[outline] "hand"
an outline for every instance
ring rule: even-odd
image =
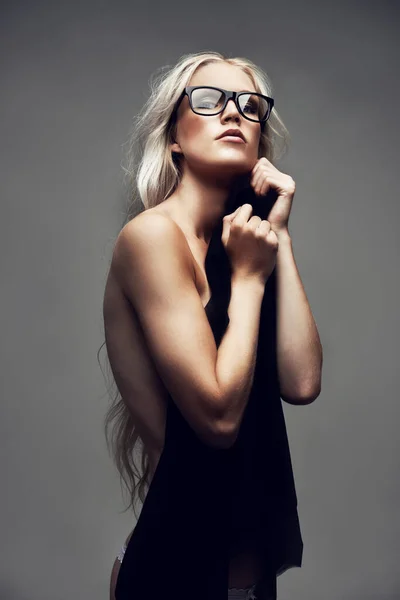
[[[250,184],[257,196],[264,196],[269,189],[274,189],[278,192],[278,197],[267,217],[272,229],[276,235],[281,233],[288,232],[288,222],[295,190],[295,183],[292,177],[279,171],[266,157],[260,157],[252,170]]]
[[[231,264],[233,278],[260,280],[264,286],[275,266],[279,244],[278,238],[267,220],[263,220],[256,215],[252,216],[253,208],[251,204],[247,203],[238,207],[234,212],[223,217],[223,229],[221,239]]]

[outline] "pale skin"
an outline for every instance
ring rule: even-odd
[[[212,336],[203,309],[211,295],[205,272],[205,259],[214,227],[222,216],[231,185],[237,175],[252,172],[251,184],[258,195],[263,196],[271,186],[278,190],[279,195],[268,219],[279,240],[277,259],[277,359],[282,400],[292,404],[304,405],[314,401],[321,391],[322,349],[316,325],[296,266],[288,224],[295,188],[293,178],[280,172],[266,159],[258,159],[260,124],[245,119],[238,111],[233,101],[229,101],[223,113],[205,118],[192,112],[186,96],[179,107],[177,134],[170,150],[181,154],[183,159],[183,177],[176,191],[162,204],[139,215],[133,221],[141,219],[143,228],[148,227],[149,218],[167,219],[175,226],[169,229],[186,261],[187,269],[182,266],[181,279],[171,272],[168,256],[159,255],[159,261],[167,261],[159,268],[168,274],[167,280],[174,278],[174,285],[182,290],[192,288],[191,322],[200,323],[197,335],[203,340],[201,347],[215,359]],[[118,386],[133,415],[138,430],[149,453],[153,474],[163,447],[166,390],[154,367],[154,359],[132,307],[129,303],[123,281],[123,252],[118,252],[117,241],[106,289],[104,304],[104,312],[110,359]],[[225,63],[214,63],[201,68],[192,76],[189,85],[210,85],[238,91],[255,90],[251,78],[239,68]],[[252,583],[260,574],[257,558],[250,554],[231,564],[229,586],[243,587]],[[245,137],[245,144],[216,140],[222,131],[231,127],[240,129]],[[116,558],[111,575],[109,600],[115,600],[114,594],[120,563]],[[228,428],[221,421],[213,423],[213,441],[226,435]],[[213,418],[210,412],[202,414],[199,432],[206,437],[211,430],[204,420]],[[151,299],[143,290],[137,290],[138,297],[142,294],[143,311]],[[173,289],[164,289],[164,293],[173,295]],[[143,275],[150,269],[143,263]],[[122,236],[130,232],[128,223]],[[189,415],[200,422],[200,415]],[[167,334],[160,333],[160,339],[166,339]],[[162,349],[168,355],[171,347]],[[133,400],[143,398],[143,404]]]

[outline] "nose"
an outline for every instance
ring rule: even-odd
[[[240,121],[241,117],[234,100],[231,97],[228,101],[226,106],[223,112],[222,111],[222,116],[224,120],[234,117],[236,121]]]

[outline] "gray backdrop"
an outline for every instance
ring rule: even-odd
[[[399,441],[398,349],[399,329],[399,155],[398,2],[373,2],[215,2],[97,2],[1,3],[1,177],[2,339],[1,466],[2,470],[0,600],[107,600],[111,564],[135,521],[131,513],[120,514],[124,506],[116,471],[107,453],[101,425],[109,399],[95,353],[103,340],[102,301],[111,250],[122,221],[125,203],[120,163],[131,120],[148,95],[148,77],[158,67],[175,62],[184,53],[210,49],[249,58],[262,66],[272,78],[277,106],[292,136],[292,148],[280,169],[292,175],[297,185],[290,223],[296,261],[325,347],[322,393],[312,405],[300,408],[284,404],[297,488],[304,545],[303,569],[292,569],[278,579],[279,600],[384,600],[400,598]]]

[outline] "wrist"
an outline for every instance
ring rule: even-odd
[[[254,275],[250,276],[246,276],[239,274],[234,273],[231,278],[231,289],[236,288],[245,289],[249,289],[253,293],[257,294],[258,293],[263,294],[264,292],[266,282],[261,276]]]
[[[276,231],[275,232],[276,235],[279,243],[291,242],[291,237],[289,232],[287,228],[284,229]]]

